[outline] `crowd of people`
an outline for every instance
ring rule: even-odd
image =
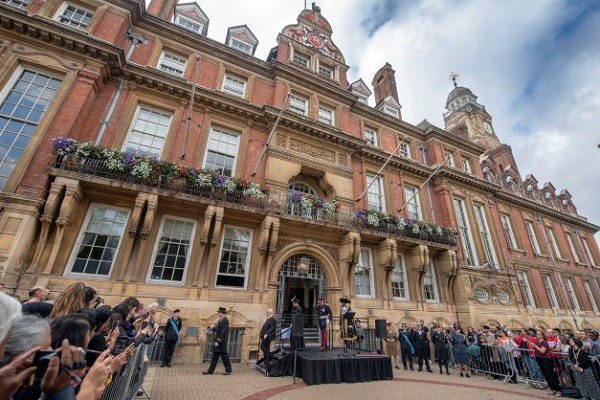
[[[561,397],[563,388],[574,384],[583,398],[600,399],[600,339],[598,331],[587,331],[580,330],[573,334],[563,333],[561,329],[529,328],[523,328],[515,333],[503,326],[496,326],[494,330],[485,325],[480,328],[470,327],[465,332],[457,322],[451,327],[444,327],[434,323],[429,328],[423,320],[411,327],[404,322],[397,331],[392,323],[388,323],[386,339],[386,354],[390,355],[395,368],[399,368],[400,359],[405,370],[414,370],[415,361],[420,372],[424,366],[431,374],[430,360],[437,362],[440,374],[450,374],[448,366],[454,366],[458,369],[460,377],[470,377],[472,373],[486,373],[489,379],[503,379],[510,383],[517,383],[519,378],[541,388],[549,387],[552,396]]]
[[[30,289],[28,299],[22,302],[0,290],[0,388],[0,400],[86,400],[99,399],[114,380],[122,374],[125,366],[142,343],[149,344],[162,334],[156,321],[157,302],[144,307],[136,297],[130,297],[115,306],[106,305],[95,289],[79,281],[66,287],[54,301],[49,301],[50,292],[47,288],[39,286]],[[162,366],[170,367],[174,348],[179,339],[181,327],[180,310],[174,310],[173,316],[167,323]],[[140,366],[149,361],[147,354],[141,354]],[[136,376],[141,383],[145,369],[140,368]]]

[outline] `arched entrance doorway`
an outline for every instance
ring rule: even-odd
[[[323,269],[318,261],[306,254],[296,254],[286,259],[283,264],[279,272],[278,279],[278,289],[276,311],[285,317],[291,313],[292,305],[291,301],[295,297],[299,299],[305,316],[305,327],[312,327],[316,326],[316,316],[314,310],[318,298],[325,295],[326,291],[326,278]]]

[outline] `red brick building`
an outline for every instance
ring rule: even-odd
[[[34,284],[45,285],[55,293],[78,279],[93,285],[111,304],[133,294],[146,302],[158,300],[165,310],[181,308],[188,328],[185,344],[199,349],[205,338],[199,333],[215,319],[217,306],[232,305],[232,327],[245,334],[238,358],[253,356],[265,307],[286,313],[291,296],[299,297],[311,319],[316,299],[323,294],[336,310],[338,297],[349,296],[357,315],[370,320],[461,322],[464,326],[498,322],[513,327],[538,325],[588,329],[600,325],[599,301],[600,255],[594,236],[599,227],[579,215],[568,191],[557,192],[550,182],[541,187],[532,175],[522,176],[510,149],[493,129],[491,117],[470,89],[456,86],[447,98],[444,129],[424,121],[416,126],[403,121],[393,68],[387,62],[372,79],[372,89],[361,79],[349,83],[343,51],[335,45],[332,27],[318,9],[302,10],[296,23],[281,21],[283,27],[267,60],[254,57],[258,39],[246,25],[231,27],[224,44],[207,37],[209,18],[196,3],[154,0],[147,7],[142,0],[86,0],[68,1],[8,0],[0,3],[2,40],[0,50],[0,142],[3,154],[0,170],[0,277],[9,289],[21,294]],[[373,93],[376,107],[367,105]]]

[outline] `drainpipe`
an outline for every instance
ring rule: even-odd
[[[119,80],[119,84],[117,90],[113,96],[109,108],[105,117],[102,123],[94,144],[99,145],[108,126],[113,114],[117,104],[123,91],[124,85],[124,77],[122,74]],[[128,29],[127,34],[127,38],[133,42],[127,53],[125,58],[125,62],[129,61],[135,49],[139,43],[143,44],[147,43],[146,39],[141,35],[135,33]]]

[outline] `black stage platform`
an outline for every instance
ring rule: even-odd
[[[354,350],[345,353],[340,349],[335,349],[324,352],[307,350],[297,351],[296,370],[296,376],[302,379],[308,385],[313,385],[327,383],[340,383],[365,382],[379,380],[389,380],[393,378],[393,371],[390,357],[368,352],[358,352]]]

